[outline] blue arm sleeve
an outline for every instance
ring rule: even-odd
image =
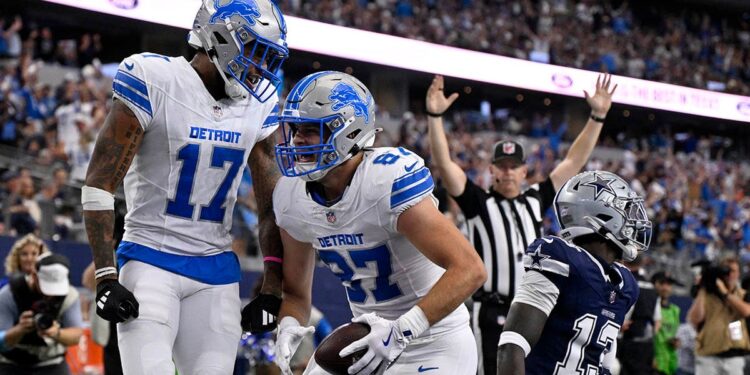
[[[314,336],[314,346],[317,347],[322,340],[326,337],[332,332],[332,328],[330,323],[323,316],[317,324]]]

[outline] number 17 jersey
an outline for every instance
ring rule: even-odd
[[[157,251],[153,262],[148,259],[139,259],[153,264],[163,253],[182,256],[210,256],[230,251],[231,243],[230,229],[233,209],[242,173],[252,147],[272,133],[277,126],[275,109],[279,100],[275,97],[262,104],[253,98],[236,101],[229,99],[215,100],[210,94],[195,70],[184,58],[145,53],[130,56],[120,64],[113,83],[114,97],[129,107],[137,118],[144,132],[141,145],[125,177],[124,184],[128,212],[125,221],[124,242],[144,246],[139,253]]]

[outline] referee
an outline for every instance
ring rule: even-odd
[[[524,150],[520,144],[511,140],[500,141],[494,146],[491,170],[493,181],[492,189],[487,192],[469,180],[461,167],[452,160],[443,126],[442,115],[459,96],[456,92],[445,98],[443,91],[444,84],[442,76],[435,76],[427,93],[426,104],[431,152],[433,165],[439,170],[444,188],[456,201],[466,217],[470,240],[482,258],[488,274],[487,282],[474,295],[473,329],[481,346],[480,364],[486,375],[495,374],[497,345],[512,299],[524,273],[522,258],[526,247],[542,234],[543,215],[550,206],[558,189],[584,166],[597,142],[605,117],[612,103],[611,97],[616,87],[609,91],[611,76],[606,75],[598,77],[594,96],[584,95],[592,110],[591,115],[585,126],[571,146],[564,160],[558,164],[546,180],[525,190],[521,189],[527,175]]]

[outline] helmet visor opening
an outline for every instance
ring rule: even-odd
[[[277,164],[284,175],[291,177],[300,176],[333,166],[339,159],[332,141],[332,132],[329,127],[331,122],[338,120],[339,116],[333,116],[321,119],[286,117],[281,116],[280,120],[282,130],[283,142],[276,146],[276,151]]]

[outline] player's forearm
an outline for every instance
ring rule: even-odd
[[[113,210],[93,211],[84,209],[83,213],[85,226],[87,235],[91,249],[94,263],[96,269],[101,269],[105,267],[115,267],[114,248],[114,240],[113,236],[114,228],[115,215]],[[111,278],[116,278],[116,275],[111,275]]]
[[[280,321],[283,317],[290,316],[294,318],[302,325],[306,325],[309,320],[311,308],[311,299],[309,298],[302,297],[289,293],[285,291],[278,317]]]
[[[261,251],[264,257],[270,257],[279,259],[283,258],[283,248],[278,226],[276,225],[273,207],[273,191],[280,177],[280,173],[274,159],[274,152],[273,137],[269,137],[255,145],[251,153],[248,163],[255,182],[254,189],[258,211],[259,229],[259,243]],[[283,269],[280,263],[270,261],[264,263],[264,279],[261,293],[280,296],[281,292],[282,273]]]
[[[418,304],[427,318],[430,325],[434,324],[442,319],[453,311],[479,288],[486,279],[486,274],[480,262],[480,268],[469,266],[460,266],[452,268],[448,268],[446,271],[429,292]]]
[[[259,242],[262,253],[264,257],[283,258],[283,248],[278,227],[273,216],[262,219],[264,220],[259,222]],[[275,261],[264,261],[263,285],[260,292],[266,294],[272,294],[281,297],[281,290],[283,274],[283,268],[282,264]]]
[[[525,357],[522,349],[516,345],[512,344],[506,344],[498,347],[497,358],[497,375],[506,374],[521,375],[525,374]]]

